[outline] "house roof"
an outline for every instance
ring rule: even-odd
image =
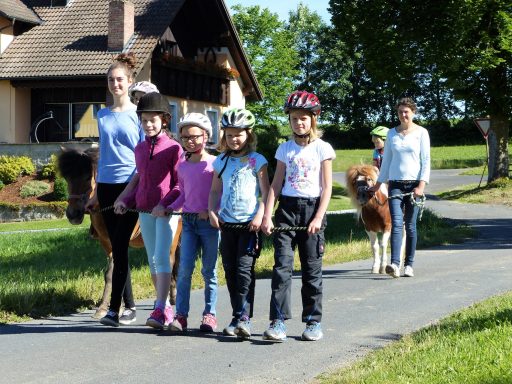
[[[44,22],[17,37],[0,56],[0,79],[18,80],[41,80],[83,77],[103,77],[118,52],[107,51],[108,31],[108,0],[71,0],[66,7],[34,7],[35,11]],[[185,3],[191,0],[132,0],[135,8],[135,32],[125,48],[138,58],[136,72],[139,72],[150,57],[160,38]],[[262,94],[230,18],[223,0],[208,0],[209,4],[217,3],[226,29],[230,32],[231,47],[238,65],[243,66],[242,71],[246,75],[244,80],[249,86],[253,98],[262,99]],[[200,3],[192,1],[189,8],[197,7]]]
[[[9,19],[21,21],[31,24],[39,24],[43,21],[28,7],[20,0],[2,0],[0,3],[0,15],[4,16]]]

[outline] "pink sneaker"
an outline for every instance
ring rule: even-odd
[[[217,322],[216,318],[213,314],[207,313],[209,314],[204,315],[200,326],[200,330],[203,332],[214,332],[217,326]]]
[[[174,316],[172,306],[166,306],[164,312],[165,321],[164,322],[164,326],[167,327],[172,323]]]
[[[183,332],[187,330],[187,318],[179,314],[177,314],[174,319],[169,328],[173,331],[178,331]]]
[[[164,330],[165,317],[164,313],[160,308],[156,308],[151,314],[149,318],[147,319],[146,324],[147,325],[156,329]]]

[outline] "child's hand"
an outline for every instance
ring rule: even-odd
[[[116,200],[114,203],[114,213],[119,214],[125,214],[127,210],[127,208],[126,204],[122,201],[120,201]]]
[[[261,229],[264,234],[268,236],[271,234],[274,227],[273,223],[271,218],[264,218],[262,223],[261,225]]]
[[[262,222],[262,218],[257,215],[256,215],[253,220],[249,223],[249,231],[255,232],[259,231]]]
[[[308,226],[308,230],[307,231],[308,235],[311,235],[319,232],[321,228],[322,222],[322,218],[316,218],[315,216]]]
[[[210,223],[213,227],[218,229],[220,228],[220,224],[219,219],[216,213],[212,211],[209,211],[209,217]]]
[[[207,209],[206,211],[202,211],[198,213],[198,218],[201,220],[209,220],[209,215]]]
[[[154,207],[151,213],[153,216],[160,217],[164,217],[170,214],[170,212],[163,206],[159,204],[158,205]]]

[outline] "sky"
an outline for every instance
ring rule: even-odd
[[[297,8],[298,4],[301,2],[309,7],[309,9],[318,13],[326,23],[330,23],[330,15],[327,9],[329,5],[329,0],[315,0],[311,1],[299,0],[224,0],[228,8],[236,4],[240,4],[243,6],[252,6],[257,5],[263,8],[267,8],[272,12],[278,14],[281,20],[288,20],[288,12]]]

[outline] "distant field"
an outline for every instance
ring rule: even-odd
[[[431,148],[431,165],[432,169],[444,169],[465,168],[478,167],[486,163],[486,150],[485,145],[480,145],[463,146],[435,147]],[[345,172],[351,165],[364,163],[365,164],[370,164],[372,160],[372,149],[371,142],[368,149],[340,150],[336,150],[336,158],[333,163],[333,171],[338,172]]]

